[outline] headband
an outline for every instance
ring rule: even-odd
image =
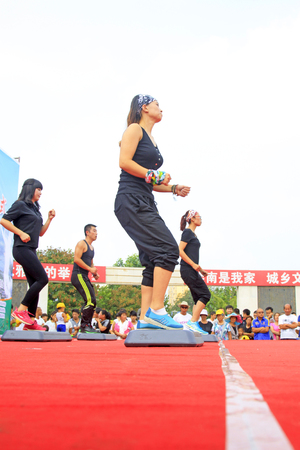
[[[194,210],[190,210],[187,215],[186,220],[186,222],[188,222],[194,217],[195,217],[198,212]]]
[[[147,105],[151,103],[156,100],[155,98],[149,95],[144,95],[140,94],[138,98],[138,107],[140,112],[142,110],[142,105]]]

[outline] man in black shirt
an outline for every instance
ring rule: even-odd
[[[213,324],[207,320],[208,314],[207,310],[205,309],[203,309],[200,314],[200,319],[199,324],[202,329],[208,333],[211,334],[211,329],[212,331]]]

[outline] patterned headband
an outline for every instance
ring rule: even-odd
[[[139,111],[141,111],[143,105],[147,105],[151,103],[156,100],[154,97],[148,95],[144,95],[140,94],[138,99],[138,103]]]
[[[189,222],[192,218],[196,216],[197,213],[198,215],[198,212],[194,210],[190,210],[187,215],[186,220],[186,222]]]

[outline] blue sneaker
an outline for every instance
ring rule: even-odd
[[[161,327],[154,325],[153,325],[150,323],[141,323],[139,320],[137,324],[137,329],[162,329]]]
[[[204,335],[208,335],[209,333],[203,330],[199,324],[198,322],[192,322],[190,319],[186,324],[186,325],[191,331],[200,333]]]
[[[145,316],[144,320],[148,323],[155,325],[160,328],[163,328],[169,330],[183,330],[183,326],[177,322],[172,319],[168,314],[162,315],[158,315],[152,312],[150,308],[149,308],[145,315]]]

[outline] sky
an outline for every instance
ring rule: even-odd
[[[201,242],[200,264],[204,269],[253,270],[300,270],[299,208],[300,108],[300,2],[290,0],[158,0],[110,0],[76,0],[0,0],[0,148],[12,157],[20,157],[20,190],[25,178],[38,178],[44,185],[40,210],[45,218],[53,207],[57,215],[46,234],[40,240],[40,248],[57,247],[73,249],[82,237],[85,223],[95,223],[98,228],[94,262],[98,265],[110,266],[136,252],[136,248],[114,216],[114,202],[119,180],[119,142],[126,127],[126,119],[132,98],[137,94],[148,94],[157,98],[163,111],[163,120],[153,128],[153,135],[164,158],[163,169],[172,175],[172,184],[185,184],[191,187],[190,196],[174,200],[171,194],[155,194],[159,211],[176,240],[180,241],[179,219],[189,209],[196,209],[202,215],[203,223],[197,234]]]

